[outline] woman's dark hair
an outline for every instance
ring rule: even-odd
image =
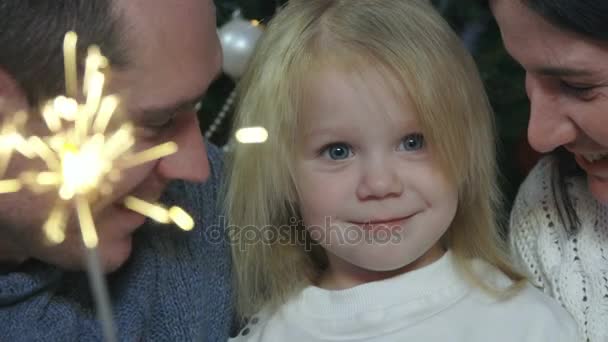
[[[64,91],[64,79],[62,46],[64,34],[71,29],[78,34],[78,56],[83,57],[87,47],[92,44],[97,44],[115,67],[125,65],[127,61],[126,50],[121,47],[122,33],[117,15],[114,10],[112,0],[1,0],[0,6],[0,68],[12,76],[25,93],[30,104],[35,106],[45,99],[57,96]]]
[[[595,39],[608,41],[608,1],[604,0],[524,0],[527,6],[550,22],[559,27]]]

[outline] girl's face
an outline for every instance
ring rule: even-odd
[[[438,241],[451,224],[457,209],[458,188],[446,178],[431,154],[416,119],[417,114],[404,92],[395,97],[397,81],[370,69],[353,74],[328,69],[310,76],[302,112],[302,127],[300,131],[296,161],[297,184],[300,192],[300,208],[303,221],[313,238],[324,247],[328,255],[329,267],[320,280],[320,286],[330,288],[346,288],[370,281],[381,279],[424,266],[438,259],[444,253]]]

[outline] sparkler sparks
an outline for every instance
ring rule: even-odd
[[[78,82],[76,58],[77,34],[69,31],[65,36],[63,47],[64,52],[66,96],[59,96],[43,106],[41,113],[50,135],[43,137],[33,136],[24,139],[22,131],[28,116],[22,112],[16,114],[0,128],[0,177],[4,174],[12,154],[17,152],[30,159],[41,158],[47,169],[25,171],[15,179],[0,180],[0,193],[15,192],[25,188],[38,192],[57,191],[58,198],[42,229],[49,242],[57,244],[65,240],[65,229],[71,207],[67,202],[72,201],[76,209],[84,243],[89,248],[95,248],[98,241],[91,209],[91,202],[109,193],[113,182],[117,180],[123,170],[167,156],[177,151],[177,144],[170,142],[136,153],[130,152],[135,142],[132,123],[124,122],[114,131],[108,131],[108,126],[119,104],[119,98],[114,95],[103,95],[105,77],[103,70],[108,67],[108,61],[96,46],[89,47],[85,65],[85,72],[82,83],[82,94],[78,93]],[[141,214],[164,223],[174,223],[184,230],[192,230],[194,224],[190,216],[179,208],[166,209],[130,196],[125,202],[125,206]],[[85,98],[84,103],[78,103],[79,94]]]
[[[22,129],[27,119],[27,114],[24,112],[18,112],[0,127],[0,178],[4,175],[9,162],[12,155],[15,150],[19,151],[23,154],[27,154],[28,151],[21,149],[25,142],[23,136],[19,133]],[[7,190],[1,185],[0,186],[0,193]],[[31,154],[27,156],[31,157]]]
[[[66,227],[72,208],[76,209],[83,242],[87,249],[86,257],[88,273],[105,339],[112,342],[116,340],[108,294],[96,251],[98,240],[91,205],[102,197],[111,195],[112,184],[120,180],[121,172],[126,169],[167,156],[177,151],[177,145],[171,141],[137,153],[131,152],[135,142],[134,129],[131,123],[124,121],[115,129],[109,128],[114,114],[120,103],[118,96],[104,94],[105,75],[103,71],[110,65],[97,46],[89,46],[85,62],[85,70],[80,93],[76,53],[78,37],[75,32],[67,32],[63,44],[66,94],[46,103],[40,111],[49,135],[25,137],[24,129],[28,118],[27,113],[18,112],[0,124],[0,194],[21,191],[24,187],[34,192],[57,193],[55,203],[42,229],[47,240],[52,244],[62,243],[66,237]],[[128,195],[124,201],[125,207],[163,223],[173,223],[185,230],[191,230],[194,226],[194,221],[185,211],[178,207],[165,208]],[[13,153],[18,153],[29,159],[41,159],[46,167],[41,170],[26,170],[13,179],[3,179]],[[77,102],[79,98],[85,98],[84,103]]]

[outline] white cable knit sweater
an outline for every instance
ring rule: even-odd
[[[598,202],[590,195],[585,178],[571,179],[568,184],[568,190],[581,223],[579,230],[573,234],[568,233],[559,218],[551,186],[551,175],[557,164],[553,157],[546,157],[537,164],[520,188],[511,216],[510,229],[510,240],[515,262],[531,277],[531,281],[545,292],[557,299],[573,315],[579,326],[580,333],[586,342],[608,341],[608,206]]]

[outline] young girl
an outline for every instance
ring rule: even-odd
[[[270,136],[263,144],[238,145],[231,156],[225,202],[231,230],[238,314],[249,322],[233,340],[270,341],[575,341],[576,325],[561,307],[527,283],[508,265],[493,214],[499,198],[495,182],[495,146],[491,111],[473,61],[456,36],[426,0],[341,0],[292,0],[271,23],[242,82],[243,92],[234,128],[265,126]]]

